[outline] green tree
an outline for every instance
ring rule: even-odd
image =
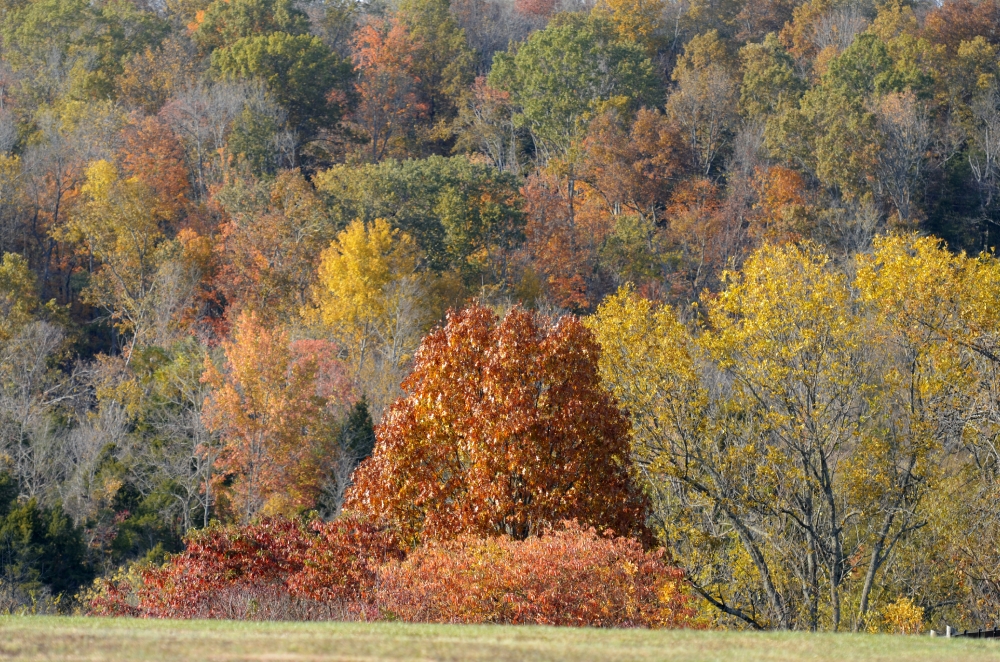
[[[358,167],[336,166],[316,176],[317,190],[324,195],[333,221],[338,227],[345,227],[356,218],[369,223],[380,217],[413,237],[426,257],[431,268],[437,271],[455,269],[471,284],[481,284],[485,279],[492,283],[503,283],[508,276],[507,261],[510,251],[522,241],[525,221],[516,177],[462,157],[447,158],[435,156],[424,160],[388,161]]]
[[[86,548],[81,531],[58,506],[50,508],[39,505],[35,499],[19,503],[15,481],[7,473],[0,473],[0,577],[3,581],[2,589],[14,594],[10,596],[24,604],[30,604],[32,596],[39,597],[45,589],[55,596],[70,595],[93,575],[86,562]]]
[[[775,34],[767,34],[762,44],[751,43],[744,46],[739,52],[743,77],[740,92],[740,113],[751,119],[768,116],[787,106],[794,106],[807,88],[806,82],[796,73],[794,59],[782,46]]]
[[[450,10],[450,0],[402,0],[399,9],[399,18],[408,30],[410,37],[416,45],[411,72],[419,80],[424,99],[429,105],[429,114],[433,120],[448,121],[455,117],[464,97],[468,95],[474,72],[474,53],[467,43],[464,30],[460,28]]]
[[[199,16],[200,20],[191,37],[203,52],[207,52],[232,45],[241,39],[248,37],[264,36],[276,32],[281,32],[292,35],[308,34],[309,28],[308,16],[298,8],[292,0],[215,0]]]
[[[346,94],[351,65],[337,56],[318,37],[275,32],[267,35],[244,37],[227,47],[214,51],[212,55],[212,66],[222,77],[256,79],[265,85],[277,103],[287,110],[289,126],[311,137],[320,129],[334,127],[344,111],[342,103],[336,100]]]
[[[509,92],[513,104],[519,109],[514,119],[530,131],[543,158],[562,155],[583,134],[590,119],[605,110],[615,108],[625,113],[642,107],[658,105],[662,94],[662,87],[643,46],[619,38],[616,26],[605,16],[570,13],[556,16],[546,29],[533,33],[526,42],[496,55],[488,79],[491,86]]]

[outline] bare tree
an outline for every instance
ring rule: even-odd
[[[928,150],[932,141],[931,126],[922,104],[918,102],[912,91],[890,94],[881,100],[875,108],[876,128],[880,137],[880,142],[876,157],[876,177],[880,191],[891,199],[902,222],[907,223],[914,219],[914,199],[919,190],[928,159]]]
[[[831,9],[817,20],[813,27],[813,42],[820,52],[830,46],[834,46],[838,52],[843,52],[852,44],[856,36],[867,28],[869,21],[864,9],[858,3],[853,3]]]
[[[226,157],[224,153],[227,138],[236,119],[252,99],[257,99],[264,94],[260,86],[228,82],[192,86],[168,102],[160,112],[187,148],[190,170],[195,176],[195,191],[198,198],[203,198],[211,185],[220,182],[225,171]]]
[[[992,207],[1000,184],[1000,89],[992,85],[988,90],[980,94],[974,99],[971,107],[973,118],[970,138],[971,146],[968,157],[970,166],[979,194],[981,208],[984,212]]]
[[[736,104],[738,96],[738,87],[734,77],[720,65],[710,64],[705,67],[690,67],[676,74],[678,86],[669,96],[666,105],[668,115],[678,123],[683,130],[702,174],[708,177],[721,152],[727,146],[737,124]]]

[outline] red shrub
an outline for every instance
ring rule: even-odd
[[[372,600],[381,566],[391,560],[400,561],[405,557],[395,531],[358,518],[344,517],[329,523],[313,525],[316,535],[304,556],[302,569],[288,579],[287,585],[293,595],[324,603],[367,603]]]
[[[375,585],[378,566],[391,558],[403,558],[396,537],[386,530],[359,518],[343,518],[331,523],[316,522],[308,526],[289,520],[268,519],[245,527],[214,527],[191,534],[185,550],[160,567],[143,567],[137,573],[103,582],[88,600],[89,612],[95,615],[127,615],[168,618],[288,618],[307,619],[358,614],[365,618],[370,609],[364,601]]]
[[[534,624],[610,627],[675,627],[683,625],[693,616],[689,595],[682,589],[683,572],[668,565],[662,550],[645,553],[637,539],[604,537],[573,523],[566,523],[563,530],[519,541],[506,537],[489,538],[461,537],[453,541],[430,543],[415,550],[403,563],[390,563],[383,568],[380,607],[403,620],[432,622]]]

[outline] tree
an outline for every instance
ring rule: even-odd
[[[620,39],[632,40],[646,47],[651,56],[655,56],[658,50],[664,46],[664,34],[667,27],[665,23],[667,4],[661,0],[605,0],[595,6],[595,11],[606,13],[615,25]]]
[[[86,301],[104,308],[111,316],[117,328],[127,340],[127,356],[138,345],[151,342],[158,294],[158,273],[168,257],[165,225],[172,218],[170,208],[160,202],[150,189],[136,178],[122,179],[113,163],[101,160],[90,165],[87,170],[87,182],[80,188],[85,200],[64,230],[64,237],[79,241],[100,264],[93,274],[85,293]]]
[[[453,537],[464,532],[481,535],[506,534],[520,540],[539,532],[545,524],[569,518],[622,535],[644,535],[645,501],[630,475],[627,422],[599,383],[596,361],[600,353],[592,336],[575,317],[564,317],[552,325],[517,307],[500,320],[486,308],[474,307],[449,315],[446,325],[425,337],[412,372],[402,384],[407,394],[395,403],[377,428],[375,453],[358,468],[345,508],[397,523],[410,540]]]
[[[39,505],[36,499],[18,502],[16,485],[6,472],[0,474],[0,575],[3,579],[4,598],[16,604],[28,605],[45,596],[43,591],[48,591],[52,597],[71,595],[75,590],[92,577],[91,569],[86,562],[86,548],[81,531],[61,509],[52,509]]]
[[[626,134],[615,113],[602,114],[593,121],[581,146],[585,156],[580,171],[581,179],[600,193],[614,213],[630,212],[647,217],[654,222],[661,220],[672,189],[691,167],[692,156],[680,130],[657,110],[642,109],[636,115]]]
[[[237,180],[215,195],[228,217],[220,228],[220,251],[225,261],[216,275],[216,283],[227,300],[231,317],[243,310],[253,310],[261,321],[276,321],[294,316],[307,302],[321,254],[334,236],[334,227],[314,189],[297,169],[281,172],[273,181],[253,181]]]
[[[181,143],[165,123],[157,117],[146,117],[141,119],[136,119],[126,127],[118,156],[126,176],[136,178],[146,186],[174,219],[180,218],[188,201],[190,186],[189,173],[184,162],[184,153]]]
[[[921,184],[927,165],[928,150],[933,139],[931,127],[926,112],[910,90],[903,94],[889,94],[881,102],[875,111],[875,127],[881,139],[876,156],[876,176],[879,186],[891,201],[901,224],[913,223]]]
[[[393,141],[399,141],[412,127],[412,122],[428,109],[418,96],[418,80],[412,73],[414,58],[418,45],[411,37],[405,25],[397,19],[389,23],[375,21],[360,28],[354,35],[354,62],[359,75],[355,86],[359,101],[353,112],[353,118],[368,135],[370,142],[370,161],[374,163],[382,160]]]
[[[779,111],[783,107],[797,104],[807,85],[796,73],[794,60],[782,46],[774,33],[767,35],[761,44],[748,43],[739,52],[743,73],[739,105],[741,114],[749,119],[764,117]]]
[[[507,262],[509,251],[521,242],[524,219],[518,179],[510,173],[503,173],[465,157],[446,158],[435,156],[422,160],[388,161],[356,167],[335,166],[316,176],[316,188],[325,198],[332,220],[336,227],[344,228],[357,219],[370,223],[381,217],[414,239],[433,271],[456,270],[472,286],[503,284],[507,276]]]
[[[25,259],[18,254],[4,253],[0,262],[0,343],[8,340],[25,326],[32,321],[40,305],[36,290],[36,280]]]
[[[725,149],[735,130],[736,120],[737,84],[729,70],[725,48],[717,32],[713,31],[693,38],[685,47],[684,55],[679,60],[671,76],[678,86],[670,94],[667,101],[667,113],[682,129],[702,175],[709,176],[720,154]]]
[[[347,81],[350,74],[350,65],[336,55],[318,38],[306,34],[292,35],[282,32],[276,32],[266,35],[244,37],[225,48],[212,52],[212,65],[222,77],[256,80],[264,84],[274,98],[288,113],[288,121],[292,129],[313,137],[317,131],[334,127],[343,113]]]
[[[332,439],[326,398],[316,389],[320,365],[315,355],[294,356],[286,332],[265,328],[252,313],[244,313],[236,321],[232,339],[223,343],[226,363],[222,370],[206,358],[204,380],[214,389],[204,409],[206,426],[221,435],[222,444],[217,465],[219,471],[216,491],[227,499],[233,514],[241,523],[248,523],[258,514],[290,514],[310,508],[315,504],[325,467],[330,458]]]
[[[459,132],[456,148],[478,152],[486,157],[492,166],[502,172],[519,173],[521,165],[521,145],[517,127],[514,122],[509,92],[495,89],[488,84],[485,77],[481,76],[475,80],[470,100],[459,109],[459,115],[456,121]]]
[[[371,225],[356,221],[343,231],[322,255],[314,297],[316,307],[313,313],[346,352],[352,379],[356,386],[372,403],[377,416],[395,397],[399,378],[416,351],[421,335],[434,318],[427,274],[420,269],[420,253],[411,237],[393,228],[384,220],[376,219]]]
[[[562,14],[545,29],[534,33],[518,48],[496,56],[488,80],[490,86],[510,93],[512,102],[517,109],[516,122],[526,127],[535,139],[535,147],[543,161],[553,156],[561,156],[584,131],[590,119],[604,110],[615,108],[624,113],[658,105],[662,90],[644,48],[634,42],[619,39],[615,26],[608,19],[594,15]]]
[[[204,11],[198,12],[192,38],[202,51],[207,53],[217,49],[227,47],[246,37],[264,36],[278,32],[294,35],[307,34],[309,30],[308,17],[290,0],[214,0]]]
[[[703,300],[706,323],[702,329],[682,324],[673,308],[657,306],[626,291],[606,301],[590,323],[602,344],[602,376],[632,416],[636,458],[655,495],[657,519],[678,558],[689,558],[687,569],[697,590],[720,612],[754,627],[839,628],[849,617],[853,628],[862,628],[871,617],[877,576],[889,585],[903,554],[894,553],[918,535],[934,508],[924,498],[938,488],[951,444],[957,444],[967,413],[972,352],[962,349],[964,341],[934,327],[951,316],[939,308],[950,297],[976,296],[963,278],[953,280],[947,269],[978,270],[977,261],[949,257],[931,241],[894,237],[877,242],[875,257],[862,259],[853,283],[815,245],[764,247],[748,260],[740,273],[730,274],[723,293]],[[978,274],[991,291],[996,278],[993,260]],[[986,310],[974,304],[965,318],[970,323]],[[915,322],[908,310],[915,307],[927,324]],[[877,595],[888,596],[895,589],[883,586]],[[738,569],[744,563],[755,568],[749,573]]]
[[[406,26],[415,46],[411,68],[412,73],[419,82],[423,98],[429,104],[428,113],[432,120],[438,123],[449,122],[454,118],[473,79],[474,54],[467,44],[465,32],[458,25],[450,10],[451,0],[404,0],[399,5],[398,18]]]

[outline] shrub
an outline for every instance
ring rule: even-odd
[[[415,550],[405,561],[387,564],[381,574],[380,607],[402,620],[450,623],[538,624],[606,627],[678,627],[695,616],[688,593],[682,588],[683,572],[667,564],[663,549],[646,553],[635,538],[601,536],[593,529],[566,522],[563,528],[521,541],[505,537],[483,538],[467,536],[444,542],[431,542]]]
[[[269,519],[243,527],[213,527],[191,534],[186,549],[162,566],[141,566],[109,580],[100,580],[87,598],[90,613],[96,615],[177,618],[306,619],[359,616],[366,617],[369,609],[363,599],[371,593],[377,577],[377,566],[390,558],[403,558],[395,536],[385,529],[358,518],[342,518],[333,522],[305,524],[291,520]]]
[[[304,524],[285,520],[268,520],[247,527],[214,527],[191,536],[186,550],[160,567],[135,565],[131,571],[98,584],[87,598],[91,615],[272,620],[371,620],[386,618],[417,622],[540,624],[608,627],[676,627],[689,624],[695,613],[683,585],[683,572],[669,565],[662,549],[647,553],[636,538],[604,536],[573,522],[522,541],[505,536],[488,538],[468,536],[445,542],[428,542],[405,558],[396,532],[351,515],[329,523]]]

